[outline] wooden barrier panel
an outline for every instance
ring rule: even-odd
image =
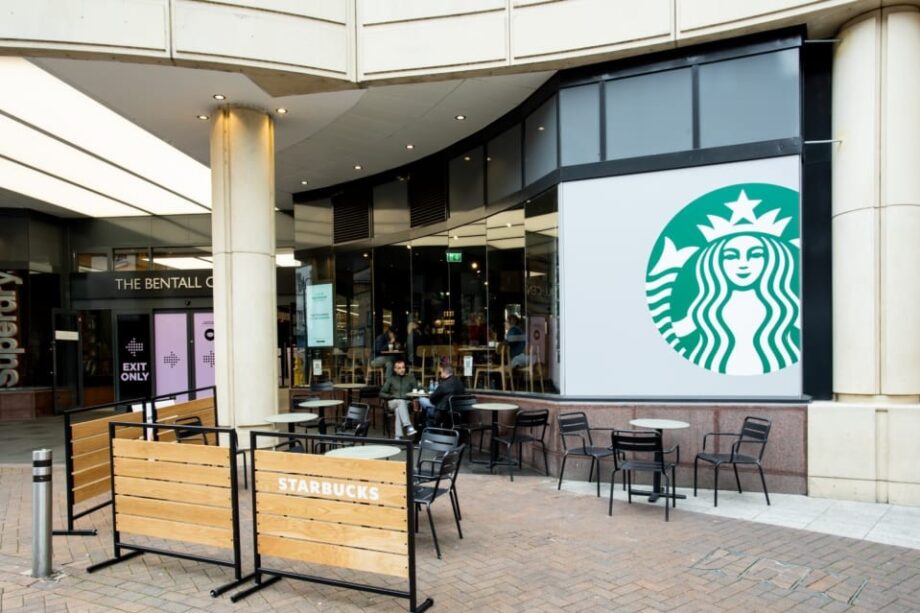
[[[255,585],[232,595],[231,601],[236,602],[284,578],[295,579],[408,599],[410,611],[423,611],[433,606],[430,597],[418,605],[416,592],[414,526],[416,521],[412,474],[413,443],[407,441],[286,433],[251,432],[250,448],[254,450],[251,467],[252,484]],[[383,444],[400,447],[405,455],[405,460],[393,461],[337,457],[277,450],[259,445],[258,438],[300,442],[300,449],[309,449],[311,439],[326,444]],[[357,583],[334,577],[303,574],[292,570],[289,562],[300,562],[407,579],[409,590],[403,591],[380,585]],[[263,556],[272,558],[271,565],[263,562]]]
[[[406,485],[406,467],[404,463],[379,460],[351,460],[307,454],[271,451],[255,451],[255,474],[256,525],[260,554],[408,578],[408,536]],[[314,514],[314,507],[299,504],[301,499],[323,503],[338,503],[326,507],[323,513]],[[385,515],[388,509],[394,509],[402,521],[395,522],[393,515]],[[266,496],[272,496],[267,505],[263,505]],[[378,517],[379,509],[384,509],[384,516]]]
[[[216,399],[213,395],[202,398],[174,404],[169,406],[154,409],[154,422],[165,424],[196,425],[204,427],[217,427],[217,420]],[[206,433],[198,436],[189,436],[184,438],[183,443],[218,445],[217,435],[213,433]],[[165,441],[176,441],[177,431],[171,430],[159,431],[159,439]]]
[[[110,424],[112,476],[114,487],[114,523],[113,540],[115,558],[89,567],[91,572],[141,553],[147,552],[234,567],[235,580],[211,591],[213,597],[249,579],[242,577],[237,505],[236,470],[236,433],[232,430],[196,426],[141,423],[133,429],[143,432],[145,428],[156,430],[154,440],[120,438],[119,431],[127,424],[117,422]],[[233,562],[123,541],[125,534],[215,547],[233,551]],[[216,443],[219,434],[226,436],[230,443],[228,447],[180,444],[176,439],[177,431],[188,432],[189,436],[212,436]],[[129,555],[121,555],[121,549],[132,550]]]
[[[111,488],[111,473],[109,461],[109,440],[108,425],[113,421],[141,423],[143,413],[122,413],[110,416],[77,423],[70,426],[71,454],[70,459],[71,487],[74,505],[110,492]],[[116,428],[116,436],[120,438],[143,438],[143,430],[136,428]]]

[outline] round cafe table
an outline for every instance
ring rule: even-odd
[[[297,407],[311,409],[318,409],[320,418],[325,418],[325,409],[331,407],[337,407],[343,404],[344,400],[330,399],[318,399],[314,400],[310,400],[299,403]]]
[[[287,431],[292,434],[295,433],[295,425],[299,423],[306,423],[318,419],[319,415],[312,413],[284,413],[280,414],[266,416],[264,420],[268,423],[276,425],[281,424],[287,424]],[[301,441],[294,439],[288,439],[287,443],[289,450],[303,450],[303,446],[301,445]]]
[[[362,445],[337,448],[326,452],[324,455],[334,457],[360,459],[382,459],[391,457],[399,454],[401,450],[399,447],[387,445]]]
[[[490,450],[490,456],[488,461],[474,460],[470,458],[470,462],[484,464],[488,464],[491,472],[495,465],[503,462],[499,460],[498,453],[498,447],[496,440],[499,433],[498,428],[498,417],[500,413],[519,410],[519,406],[514,404],[506,403],[493,403],[476,403],[471,405],[471,409],[486,411],[491,412],[491,427]]]
[[[367,386],[362,383],[337,383],[332,386],[336,390],[344,391],[346,394],[347,402],[349,406],[352,404],[354,391],[363,389]]]
[[[656,430],[659,434],[663,436],[663,430],[672,430],[689,428],[690,424],[686,422],[677,420],[649,418],[638,418],[630,421],[630,425],[640,428]],[[635,490],[631,490],[631,494],[642,495],[648,495],[650,502],[656,502],[659,497],[669,497],[669,493],[662,491],[661,486],[661,477],[659,473],[655,473],[653,479],[653,488],[652,492]],[[685,499],[686,495],[676,493],[675,498],[680,499]],[[661,457],[656,457],[656,461],[660,461]]]

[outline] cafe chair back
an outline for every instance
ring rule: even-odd
[[[591,458],[591,462],[589,470],[589,484],[592,479],[595,467],[597,467],[597,496],[600,497],[600,460],[613,454],[611,447],[598,447],[593,444],[592,430],[604,430],[609,431],[609,429],[591,429],[585,412],[572,412],[558,415],[558,423],[563,451],[563,455],[557,490],[561,488],[567,459],[570,455]]]
[[[510,365],[510,351],[507,343],[501,342],[497,346],[498,360],[498,364],[494,362],[477,367],[474,371],[474,375],[473,388],[479,388],[479,378],[481,374],[485,376],[486,385],[489,383],[489,377],[493,374],[498,374],[501,380],[501,388],[504,392],[510,386],[511,391],[514,391],[514,385],[512,369]]]
[[[712,464],[714,471],[714,507],[718,502],[718,478],[720,466],[724,464],[731,464],[733,468],[738,492],[742,494],[742,489],[737,465],[747,465],[756,466],[759,473],[767,505],[771,505],[762,466],[763,455],[768,441],[772,423],[770,419],[753,416],[746,416],[740,432],[734,433],[711,432],[704,435],[703,444],[703,450],[697,454],[694,463],[694,496],[697,496],[697,483],[698,463],[702,461]],[[718,453],[706,450],[709,437],[717,438],[722,437],[733,439],[729,453]]]
[[[496,436],[495,443],[506,447],[510,456],[513,452],[513,447],[517,446],[518,453],[517,464],[518,468],[522,469],[522,447],[523,443],[539,444],[543,454],[545,473],[549,477],[546,446],[544,440],[549,418],[549,411],[545,409],[539,410],[520,410],[515,415],[514,424],[509,435]],[[513,482],[514,459],[508,462],[510,477]],[[508,426],[499,426],[503,428]]]
[[[433,471],[434,476],[433,480],[415,484],[412,500],[418,509],[425,506],[436,551],[437,557],[442,558],[430,506],[434,501],[446,494],[451,501],[455,521],[460,540],[463,536],[460,521],[459,506],[454,498],[455,484],[463,454],[464,446],[460,446],[445,453],[440,459],[433,462],[434,466]],[[417,512],[415,530],[419,530]]]
[[[608,515],[612,515],[614,484],[616,473],[622,471],[628,494],[628,503],[632,503],[632,472],[659,473],[664,482],[665,520],[669,522],[669,506],[666,501],[671,500],[672,506],[676,506],[676,466],[679,462],[679,446],[676,445],[668,449],[663,449],[661,432],[642,430],[638,431],[614,430],[612,434],[612,449],[614,461],[614,469],[611,474],[611,483]],[[666,462],[666,455],[676,452],[676,462]]]

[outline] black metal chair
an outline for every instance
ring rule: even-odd
[[[421,433],[419,442],[416,447],[416,465],[413,477],[416,483],[422,483],[436,479],[436,462],[442,458],[444,454],[460,446],[460,433],[455,430],[436,428],[426,428]],[[455,481],[451,481],[451,499],[458,516],[462,520],[457,493],[454,485]]]
[[[719,469],[722,464],[731,464],[734,470],[738,492],[742,493],[740,480],[737,465],[755,465],[759,472],[767,504],[771,505],[762,467],[762,459],[769,436],[772,424],[770,419],[751,416],[746,416],[740,433],[728,433],[712,432],[704,435],[703,444],[703,451],[697,454],[694,463],[694,496],[697,496],[697,478],[698,464],[700,460],[713,464],[714,470],[714,507],[718,502],[718,483]],[[710,453],[706,452],[707,441],[710,436],[715,437],[724,436],[737,438],[731,446],[730,453]],[[755,455],[741,454],[742,445],[752,446],[759,445],[761,450]]]
[[[176,441],[181,443],[182,442],[199,437],[201,437],[201,443],[204,445],[208,445],[208,441],[207,434],[199,431],[187,430],[179,429],[175,431]],[[199,416],[188,416],[190,417],[179,418],[172,421],[176,425],[204,426]]]
[[[612,434],[612,448],[614,460],[614,469],[611,475],[611,484],[608,515],[612,515],[613,497],[616,472],[623,471],[629,503],[631,504],[632,494],[632,472],[645,472],[658,473],[664,481],[663,496],[665,500],[665,519],[669,522],[669,511],[668,498],[671,498],[672,506],[676,506],[676,465],[680,462],[679,445],[663,450],[661,433],[657,431],[622,431],[614,430]],[[665,461],[665,455],[676,452],[675,462],[669,463]],[[641,457],[651,455],[651,460]]]
[[[513,448],[516,444],[519,452],[517,461],[518,467],[522,469],[522,444],[528,442],[541,445],[546,475],[549,476],[547,454],[544,438],[548,423],[549,411],[544,409],[542,410],[523,410],[516,413],[510,436],[499,436],[495,438],[495,443],[507,447],[509,456],[513,456]],[[513,473],[514,461],[512,457],[508,462],[510,477],[513,482]],[[500,429],[508,427],[500,425]]]
[[[461,395],[453,395],[448,398],[447,422],[445,428],[458,431],[462,436],[465,432],[465,439],[470,445],[470,458],[472,455],[472,436],[474,432],[479,432],[479,449],[482,450],[483,433],[491,428],[490,424],[471,419],[474,414],[472,406],[478,402],[474,395],[465,394]]]
[[[564,450],[557,489],[561,489],[567,458],[571,455],[591,458],[591,464],[589,470],[589,484],[596,465],[597,469],[597,496],[600,497],[600,459],[612,456],[613,452],[610,447],[594,447],[591,432],[600,430],[611,431],[609,428],[602,429],[590,428],[586,414],[582,411],[558,415],[558,425]],[[582,445],[569,447],[568,438],[577,438]]]
[[[431,510],[431,504],[446,493],[452,502],[452,508],[458,532],[459,538],[463,538],[458,507],[454,503],[454,498],[451,492],[455,490],[455,484],[463,454],[464,446],[461,446],[447,452],[438,460],[433,460],[433,472],[436,476],[433,481],[414,484],[413,495],[413,502],[416,506],[416,522],[415,531],[419,530],[418,512],[421,506],[425,506],[438,559],[442,558]]]
[[[334,427],[334,435],[361,437],[367,437],[370,424],[369,419],[369,405],[362,403],[352,403],[348,408],[345,416]],[[323,453],[335,447],[351,446],[351,443],[339,443],[335,444],[317,441],[314,447],[314,453]],[[328,434],[328,425],[323,417],[318,422],[319,434]]]

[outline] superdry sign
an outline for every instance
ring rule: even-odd
[[[20,362],[24,349],[21,344],[20,291],[23,282],[23,278],[11,272],[0,272],[0,388],[9,388],[18,386],[20,379]]]
[[[114,298],[143,298],[167,296],[211,296],[213,285],[212,271],[208,270],[190,271],[115,272],[111,273],[100,272],[88,273],[76,273],[71,275],[72,299],[77,300]]]

